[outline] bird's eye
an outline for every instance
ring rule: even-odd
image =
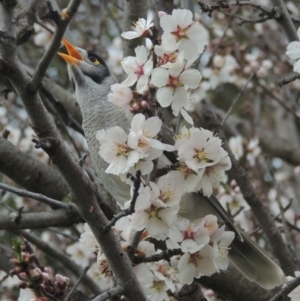
[[[89,56],[89,60],[95,65],[99,65],[100,64],[99,60],[95,57],[93,56]]]

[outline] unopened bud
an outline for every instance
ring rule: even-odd
[[[43,278],[41,270],[39,268],[35,268],[35,269],[29,271],[30,276],[31,280],[35,282],[40,282],[40,284],[43,280]]]
[[[294,173],[296,176],[300,176],[300,165],[296,166],[294,169]]]
[[[65,290],[69,284],[69,278],[66,277],[62,275],[58,274],[54,277],[56,278],[56,282],[58,286],[61,290]]]
[[[141,105],[143,108],[148,108],[148,102],[144,100],[142,100]]]
[[[132,107],[135,111],[139,110],[140,106],[138,104],[134,104]]]
[[[44,272],[42,273],[43,281],[45,282],[49,281],[51,278],[49,274]]]
[[[23,278],[27,278],[27,274],[25,272],[21,272],[20,271],[19,276]]]
[[[22,263],[18,260],[19,259],[14,258],[10,259],[10,262],[13,262],[11,263],[15,265],[19,265]]]
[[[158,14],[159,18],[163,17],[167,15],[167,13],[162,11],[158,11]]]

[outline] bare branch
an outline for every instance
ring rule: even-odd
[[[295,74],[295,75],[283,79],[278,82],[278,84],[281,88],[284,85],[288,84],[298,79],[300,79],[300,74]]]
[[[63,178],[57,170],[37,160],[31,156],[21,151],[11,143],[0,136],[0,172],[6,175],[19,185],[30,191],[37,193],[41,193],[51,198],[60,200],[64,198],[69,192],[68,188]]]
[[[82,273],[78,279],[76,283],[71,290],[67,296],[65,297],[64,301],[69,301],[79,284],[81,283],[83,278],[86,274],[89,269],[89,266],[85,267]]]
[[[193,283],[189,285],[185,284],[180,290],[178,295],[179,299],[177,300],[182,301],[207,301],[202,292],[200,286],[195,283]]]
[[[34,199],[51,206],[68,210],[77,210],[73,203],[67,204],[48,197],[41,194],[34,193],[32,192],[26,191],[16,188],[15,187],[0,183],[0,189],[11,192],[20,196],[22,196]]]
[[[285,297],[296,288],[300,285],[300,276],[297,277],[289,282],[272,298],[268,301],[277,301],[281,300]]]
[[[121,286],[116,286],[118,287],[113,288],[110,290],[102,294],[91,300],[92,301],[104,301],[112,298],[117,297],[123,294],[124,290],[125,289]]]
[[[52,41],[49,47],[43,56],[32,79],[28,88],[35,93],[38,89],[41,82],[53,57],[56,53],[60,46],[65,31],[71,19],[76,12],[82,0],[72,0],[69,4],[67,8],[63,10],[59,24],[55,31]]]
[[[0,229],[34,229],[50,227],[67,227],[84,221],[82,219],[77,212],[72,212],[68,210],[62,209],[52,211],[47,212],[29,213],[23,213],[18,223],[10,216],[6,214],[4,215],[0,215]]]
[[[257,67],[248,79],[247,81],[236,97],[233,101],[226,114],[221,123],[221,125],[222,127],[225,123],[227,119],[231,113],[238,100],[245,90],[255,74],[258,70],[261,67]]]

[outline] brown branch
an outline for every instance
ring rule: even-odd
[[[272,4],[276,6],[280,11],[280,17],[275,19],[281,27],[286,36],[288,41],[290,42],[294,41],[298,41],[297,31],[296,30],[295,26],[292,21],[291,17],[288,11],[287,10],[285,3],[283,0],[271,0]]]
[[[202,292],[200,286],[195,283],[193,283],[189,285],[185,284],[180,290],[178,294],[179,299],[177,300],[182,301],[207,301]]]
[[[18,223],[12,219],[12,217],[6,214],[4,215],[0,215],[0,229],[34,229],[52,227],[67,227],[84,221],[82,219],[77,212],[71,212],[67,210],[63,209],[59,209],[52,211],[47,212],[29,213],[23,213]]]
[[[69,204],[63,203],[54,199],[48,197],[44,195],[22,190],[2,183],[0,183],[0,189],[11,192],[20,196],[22,196],[34,199],[53,207],[69,210],[73,210],[77,211],[76,207],[71,203]]]
[[[124,288],[120,286],[116,286],[118,287],[113,288],[106,292],[102,294],[91,300],[92,301],[102,301],[114,299],[119,296],[123,294],[124,290]]]
[[[283,79],[278,82],[278,84],[281,88],[284,85],[288,84],[298,79],[300,79],[300,74],[295,74],[295,75]]]
[[[289,282],[272,298],[268,301],[280,301],[296,288],[300,285],[300,276],[297,277]]]
[[[62,39],[65,31],[71,19],[76,12],[82,0],[72,0],[69,4],[67,8],[62,12],[61,18],[58,26],[56,29],[49,47],[43,56],[35,72],[28,88],[34,93],[37,91],[42,80],[54,55],[55,55],[61,44]]]
[[[37,193],[41,193],[51,198],[60,200],[69,194],[68,188],[63,178],[57,170],[37,160],[31,156],[21,151],[11,143],[0,136],[0,172],[6,175],[19,185],[30,191]]]

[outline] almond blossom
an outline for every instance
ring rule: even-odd
[[[178,276],[180,283],[185,284],[192,284],[194,277],[198,278],[202,276],[210,276],[216,272],[216,268],[214,264],[214,254],[213,249],[210,245],[206,245],[200,250],[192,254],[188,253],[184,253],[180,259],[178,263],[178,268],[179,272]]]
[[[132,86],[137,82],[136,90],[137,88],[137,92],[141,94],[147,90],[148,90],[148,79],[151,73],[153,68],[153,64],[152,59],[148,59],[148,55],[145,46],[137,46],[135,49],[136,57],[129,56],[125,57],[121,63],[125,73],[129,76],[121,83],[127,86]]]
[[[228,255],[227,257],[229,250],[229,246],[232,242],[235,236],[234,232],[230,231],[225,231],[225,226],[220,227],[217,231],[211,238],[212,243],[215,255],[213,259],[216,267],[221,270],[225,270],[228,268],[229,262]]]
[[[139,281],[142,285],[149,300],[162,301],[169,301],[170,299],[167,293],[168,289],[168,288],[165,281],[160,279],[151,272],[148,267],[145,263],[143,263],[139,265],[134,267],[133,269]]]
[[[146,20],[143,18],[138,19],[138,21],[134,22],[133,21],[133,26],[131,27],[132,31],[128,31],[121,34],[121,36],[125,39],[129,39],[129,40],[137,38],[143,36],[147,36],[150,34],[152,34],[150,28],[154,26],[152,13],[149,13]]]
[[[130,106],[129,105],[133,98],[133,93],[131,89],[127,86],[123,84],[113,84],[111,87],[111,89],[112,93],[109,93],[108,96],[108,101],[118,106],[126,108],[129,110]]]
[[[164,32],[162,36],[162,45],[166,50],[170,51],[174,51],[177,49],[182,52],[183,52],[186,59],[190,59],[194,58],[198,55],[203,52],[204,48],[208,43],[208,35],[206,31],[203,26],[198,23],[193,22],[193,16],[190,10],[183,9],[174,9],[171,15],[165,15],[160,18],[160,24]]]
[[[298,60],[294,65],[294,72],[300,73],[300,42],[298,41],[292,41],[292,42],[288,44],[286,54],[292,59],[298,59]],[[300,28],[299,26],[297,33],[299,40],[300,38]]]
[[[194,89],[198,87],[200,83],[202,77],[199,71],[195,69],[183,70],[183,66],[178,67],[167,70],[164,68],[160,67],[153,70],[151,78],[151,82],[154,86],[158,87],[157,94],[157,99],[162,107],[167,107],[171,105],[172,111],[175,116],[178,116],[179,112],[183,113],[183,117],[185,117],[187,113],[183,108],[188,105],[188,97],[187,88],[191,88]],[[192,123],[191,117],[188,122]]]
[[[100,142],[100,147],[99,154],[106,162],[110,164],[106,170],[106,173],[118,174],[127,172],[134,164],[138,162],[140,156],[139,152],[135,149],[137,145],[135,141],[127,141],[128,137],[126,133],[122,128],[116,126],[106,130],[101,130],[97,132],[96,137]]]
[[[202,191],[203,195],[208,197],[212,195],[213,191],[213,188],[218,188],[220,184],[220,182],[224,181],[225,177],[225,171],[230,169],[231,167],[231,162],[229,157],[225,155],[225,156],[218,161],[215,165],[209,166],[206,167],[204,173],[195,189],[195,191]]]
[[[169,234],[170,240],[167,240],[167,246],[169,249],[178,248],[180,247],[183,252],[193,253],[199,250],[209,243],[210,239],[209,235],[202,231],[202,219],[194,220],[196,221],[190,222],[187,218],[178,217],[174,227],[171,228]],[[175,242],[182,244],[180,245],[176,244]]]
[[[200,128],[201,129],[196,129],[191,133],[187,143],[178,148],[178,155],[180,160],[185,162],[188,167],[197,172],[202,168],[213,165],[220,161],[227,153],[221,146],[222,142],[220,138],[213,136],[213,133],[207,130]]]
[[[158,63],[157,66],[159,67],[168,68],[177,67],[183,64],[184,56],[184,55],[182,52],[172,51],[165,50],[163,46],[159,45],[155,45],[154,50],[154,51],[157,56]]]
[[[167,175],[160,178],[157,184],[150,182],[148,186],[140,187],[139,194],[135,207],[135,212],[132,216],[132,230],[140,231],[146,228],[150,236],[159,240],[166,239],[169,232],[169,228],[174,222],[179,209],[179,204],[182,193],[182,188],[178,186],[176,182],[172,181],[168,175]]]

